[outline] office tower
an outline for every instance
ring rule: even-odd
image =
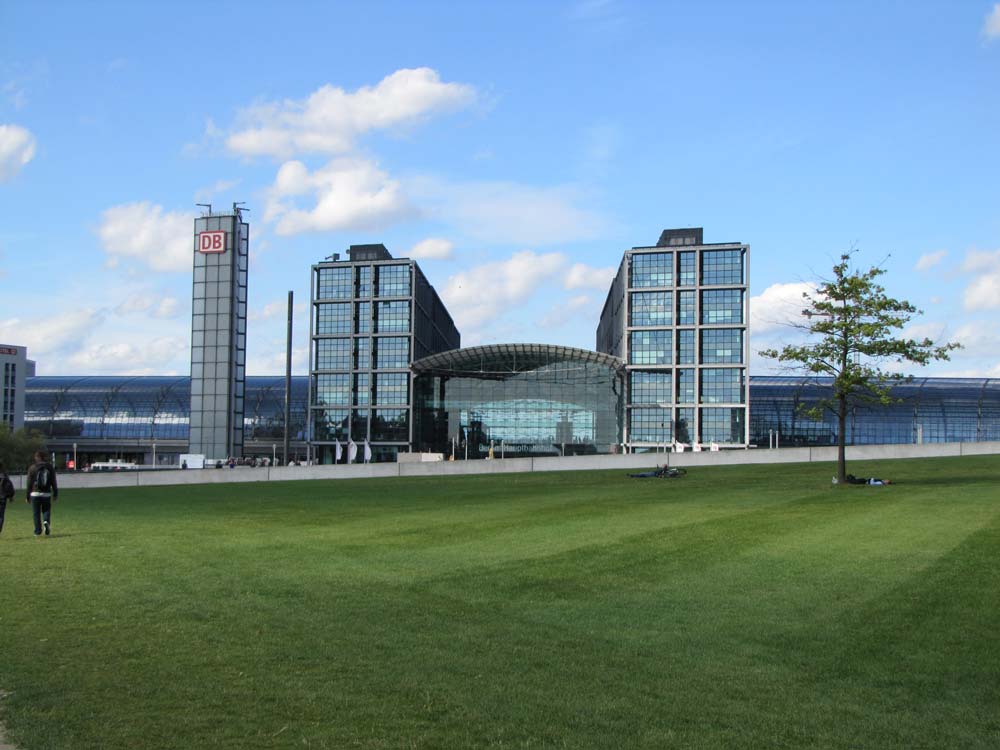
[[[336,445],[341,445],[341,461],[347,461],[350,443],[356,447],[355,461],[363,460],[366,440],[374,461],[394,460],[398,452],[408,452],[413,440],[411,363],[430,354],[460,348],[460,336],[448,312],[415,261],[406,258],[394,259],[383,244],[351,245],[346,261],[337,255],[312,267],[310,334],[310,438],[318,463],[336,462]]]
[[[189,452],[216,459],[243,455],[243,441],[249,227],[240,210],[234,203],[232,213],[212,213],[211,208],[202,216],[195,219],[194,232],[191,353],[191,399]]]
[[[597,330],[597,350],[625,360],[627,393],[624,438],[628,451],[651,450],[681,443],[690,447],[747,445],[749,403],[747,383],[748,341],[748,245],[740,243],[704,243],[702,228],[664,230],[655,246],[636,247],[626,251],[610,289]]]

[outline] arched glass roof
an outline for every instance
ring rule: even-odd
[[[600,365],[620,373],[624,372],[624,361],[612,355],[577,348],[545,344],[491,344],[447,351],[432,355],[416,361],[411,365],[415,374],[436,374],[445,375],[460,374],[467,377],[479,377],[483,379],[505,379],[519,373],[528,372],[555,365],[562,365],[561,370],[573,365]]]

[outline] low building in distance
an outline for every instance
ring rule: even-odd
[[[35,363],[27,358],[27,348],[23,346],[0,344],[0,365],[3,373],[2,390],[0,396],[0,421],[12,430],[21,429],[24,425],[25,395],[26,378],[35,376]]]

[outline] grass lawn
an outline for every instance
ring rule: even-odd
[[[628,480],[624,471],[472,477],[218,485],[179,488],[66,490],[54,509],[52,538],[33,539],[28,505],[11,505],[0,541],[0,691],[0,716],[10,740],[25,750],[151,748],[777,748],[1000,748],[1000,456],[851,463],[848,470],[897,480],[889,487],[830,487],[831,465],[694,468],[679,480]]]

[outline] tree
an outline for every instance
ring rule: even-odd
[[[891,392],[893,383],[909,380],[913,377],[883,370],[882,364],[892,361],[899,363],[908,362],[923,366],[933,360],[948,360],[950,351],[961,347],[956,343],[937,345],[927,337],[920,341],[898,337],[893,334],[922,312],[906,301],[889,297],[877,280],[886,271],[878,266],[862,271],[851,268],[851,253],[845,253],[833,268],[834,278],[819,285],[815,293],[802,293],[808,305],[802,312],[807,322],[793,326],[805,330],[811,338],[811,343],[761,351],[762,356],[796,364],[810,375],[828,376],[833,379],[832,395],[802,412],[818,420],[826,410],[833,412],[838,419],[838,483],[843,484],[846,478],[846,426],[849,407],[857,403],[889,404],[895,402]]]
[[[44,439],[39,433],[23,428],[13,431],[7,423],[0,423],[0,461],[9,473],[25,473],[33,460],[34,453],[44,448]]]

